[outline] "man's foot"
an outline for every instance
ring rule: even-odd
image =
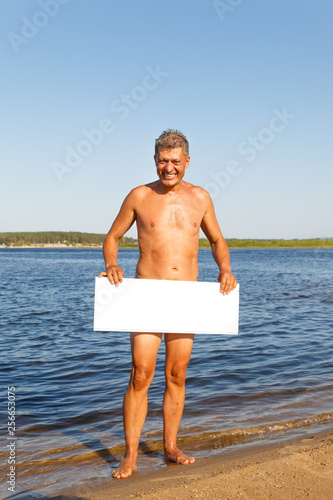
[[[137,468],[135,462],[133,462],[130,458],[126,457],[125,457],[123,461],[121,463],[112,473],[113,477],[117,479],[125,479],[129,477],[132,473]]]
[[[182,452],[177,448],[174,451],[169,453],[165,452],[164,454],[164,458],[165,460],[170,462],[174,462],[178,464],[186,465],[191,464],[195,462],[195,458],[191,456],[189,457]]]

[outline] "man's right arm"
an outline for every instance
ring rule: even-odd
[[[116,218],[110,230],[104,239],[103,252],[106,270],[100,273],[99,277],[106,276],[109,280],[111,284],[115,284],[117,286],[121,283],[124,273],[120,266],[119,267],[117,262],[118,248],[118,244],[121,237],[126,233],[136,220],[135,204],[138,187],[130,192],[128,196],[126,197]]]

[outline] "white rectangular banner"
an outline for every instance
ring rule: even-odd
[[[135,332],[156,332],[218,334],[238,334],[239,298],[239,284],[228,296],[220,293],[220,283],[188,281],[134,279],[124,278],[122,283],[117,287],[111,285],[106,277],[95,278],[94,331]]]

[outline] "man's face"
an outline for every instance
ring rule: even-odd
[[[177,148],[171,149],[163,149],[159,150],[158,154],[154,156],[155,162],[157,169],[157,174],[164,186],[168,188],[172,188],[176,186],[182,179],[185,173],[185,170],[188,166],[190,161],[190,157],[184,157],[183,151],[181,147]]]

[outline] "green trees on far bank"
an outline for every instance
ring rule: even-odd
[[[261,240],[249,239],[227,239],[227,241],[229,248],[247,248],[251,247],[268,248],[322,248],[327,247],[325,248],[333,247],[333,238],[322,239],[320,238],[313,238],[311,239],[292,239],[288,240],[282,239]]]
[[[102,245],[106,234],[87,233],[79,232],[54,232],[14,232],[0,233],[0,245],[19,247],[35,245],[41,246],[47,244],[74,246],[94,247]],[[312,248],[329,248],[333,247],[333,238],[323,239],[318,238],[310,239],[292,239],[288,240],[280,239],[274,239],[270,240],[262,239],[258,240],[254,239],[238,239],[232,238],[226,240],[229,248]],[[137,239],[125,237],[121,237],[119,244],[120,248],[129,247],[137,248],[138,244]],[[206,238],[203,238],[198,241],[201,248],[209,248],[210,244]]]
[[[64,244],[68,246],[102,246],[106,234],[101,234],[77,232],[9,232],[7,233],[0,233],[0,245],[13,246],[17,247],[34,245],[57,244]],[[136,246],[137,240],[132,238],[122,237],[119,246]]]

